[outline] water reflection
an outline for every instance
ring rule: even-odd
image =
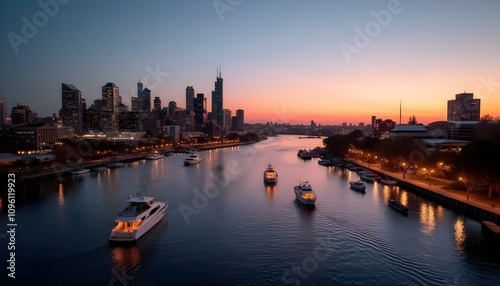
[[[303,216],[308,218],[313,217],[316,207],[315,205],[311,206],[305,205],[300,202],[296,199],[295,198],[294,202],[297,207],[300,211]]]
[[[277,189],[277,186],[275,185],[267,185],[265,186],[266,190],[266,194],[268,197],[272,197],[274,196]]]
[[[399,200],[403,205],[408,206],[408,193],[406,192],[401,192],[399,199]]]
[[[436,226],[435,213],[434,209],[430,204],[426,203],[422,203],[420,206],[420,222],[422,226],[422,231],[424,234],[431,235],[434,230]]]
[[[128,247],[117,247],[113,249],[111,254],[113,263],[112,269],[111,271],[114,277],[125,285],[126,285],[127,281],[131,281],[135,278],[138,271],[141,266],[141,255],[139,247],[135,246]]]
[[[465,231],[465,227],[463,219],[461,217],[457,217],[457,218],[456,222],[455,220],[454,229],[455,246],[458,251],[464,250],[466,236]]]
[[[58,188],[58,202],[60,206],[64,206],[65,201],[64,200],[64,185],[61,183],[59,183]]]

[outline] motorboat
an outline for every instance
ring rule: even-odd
[[[98,172],[105,171],[109,168],[108,167],[101,165],[102,166],[97,166],[91,169],[92,172]]]
[[[159,159],[164,158],[164,155],[159,153],[151,153],[153,154],[148,154],[145,159],[148,160],[155,160]]]
[[[319,161],[318,159],[318,164],[322,165],[323,166],[333,166],[334,164],[332,160],[328,159],[320,159]]]
[[[370,171],[366,170],[361,170],[363,171],[359,171],[358,174],[360,177],[362,179],[368,182],[374,182],[376,179],[377,181],[381,179],[381,177],[374,173]]]
[[[77,175],[84,174],[90,172],[90,169],[84,168],[79,168],[75,169],[71,171],[70,172],[71,175]]]
[[[165,158],[166,157],[171,156],[174,154],[172,152],[168,151],[164,153]]]
[[[395,186],[397,183],[397,181],[388,179],[380,179],[380,183],[381,183],[388,186]]]
[[[197,154],[195,153],[191,153],[191,154],[188,158],[184,159],[184,165],[192,165],[196,164],[201,163],[204,159]]]
[[[124,166],[124,164],[125,163],[121,162],[115,161],[117,162],[113,162],[109,164],[108,165],[109,168],[119,168]]]
[[[277,183],[278,175],[278,174],[271,164],[268,164],[268,166],[264,172],[263,176],[264,182],[269,184],[273,184]]]
[[[316,196],[310,184],[306,181],[294,187],[294,191],[297,199],[299,201],[305,205],[314,205],[316,200]]]
[[[406,206],[399,202],[393,199],[389,199],[388,201],[388,205],[399,211],[404,214],[407,214],[408,212],[408,208]]]
[[[359,181],[353,181],[349,182],[351,188],[355,190],[365,192],[366,186],[362,180],[357,180]]]
[[[303,150],[299,150],[297,154],[298,157],[304,160],[307,160],[312,159],[313,156],[312,155],[310,152],[304,149]]]
[[[143,193],[139,193],[134,196],[130,195],[126,201],[130,204],[115,218],[116,225],[112,230],[109,238],[110,242],[133,242],[137,240],[142,236],[161,220],[164,216],[165,211],[168,206],[168,202],[157,201],[152,197],[147,196]]]

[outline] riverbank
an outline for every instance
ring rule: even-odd
[[[403,173],[397,172],[393,172],[381,169],[379,165],[374,165],[349,159],[347,161],[371,170],[379,174],[392,179],[398,181],[398,185],[407,190],[442,204],[450,208],[464,213],[474,218],[481,220],[488,220],[500,225],[500,206],[500,198],[489,199],[483,194],[472,193],[469,200],[466,199],[465,191],[461,191],[445,188],[445,184],[440,184],[435,180],[429,181],[425,180],[423,181],[416,178],[411,174],[407,174],[403,178]]]
[[[80,162],[81,163],[69,163],[67,164],[55,163],[50,167],[27,171],[20,172],[16,172],[16,178],[20,181],[26,182],[62,176],[66,175],[71,171],[77,168],[92,168],[97,166],[104,165],[114,162],[121,162],[125,163],[132,162],[144,159],[147,155],[146,151],[141,153],[127,154],[123,154],[112,157],[96,160]],[[200,151],[234,147],[252,144],[262,141],[263,140],[258,141],[242,142],[235,142],[219,144],[199,146],[193,146]],[[163,149],[161,150],[152,150],[152,152],[157,151],[161,153],[176,151],[173,149]]]

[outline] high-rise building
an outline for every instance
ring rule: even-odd
[[[142,110],[142,100],[137,97],[132,97],[131,100],[131,111],[134,112],[141,112]]]
[[[81,93],[74,85],[70,84],[62,83],[61,87],[62,89],[62,106],[60,110],[59,115],[62,121],[63,126],[67,126],[73,128],[73,131],[77,133],[81,133],[83,126],[83,111],[85,110],[84,103]]]
[[[150,90],[147,88],[146,87],[143,91],[142,99],[143,103],[143,106],[142,111],[147,113],[151,111],[151,90]]]
[[[0,98],[0,125],[5,125],[6,124],[7,112],[7,100],[4,98]],[[0,127],[1,129],[1,126]]]
[[[244,110],[240,109],[239,108],[236,112],[237,124],[237,130],[240,131],[244,131]]]
[[[213,92],[212,90],[212,115],[215,122],[219,127],[224,127],[223,108],[223,79],[221,75],[221,71],[222,70],[218,69],[215,85],[215,88]]]
[[[137,98],[141,99],[142,101],[143,91],[143,84],[139,79],[139,82],[137,84]]]
[[[174,112],[177,107],[177,105],[175,101],[170,101],[168,107],[168,112],[169,110],[168,115],[170,120],[174,119],[173,118]]]
[[[108,83],[102,87],[102,106],[103,128],[107,130],[117,130],[119,121],[119,88],[113,83]]]
[[[161,109],[161,99],[159,97],[155,97],[154,100],[154,111],[160,111]]]
[[[12,108],[11,120],[13,128],[14,127],[19,126],[23,126],[28,124],[33,123],[32,117],[32,112],[30,106],[31,105],[17,103],[17,106]]]
[[[231,129],[231,111],[230,109],[223,109],[223,126],[228,129]]]
[[[206,107],[207,103],[207,99],[205,98],[203,93],[198,93],[196,97],[195,99],[194,97],[194,113],[195,129],[199,131],[202,130],[207,120],[207,112]]]
[[[191,86],[187,86],[186,91],[186,110],[190,111],[194,111],[194,100],[195,92],[193,87]]]
[[[480,99],[473,99],[473,93],[467,93],[463,92],[465,93],[456,94],[454,100],[448,100],[447,117],[448,121],[480,121]]]

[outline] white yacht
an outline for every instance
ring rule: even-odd
[[[358,174],[360,177],[362,179],[368,182],[372,182],[377,181],[381,179],[381,177],[374,173],[368,170],[361,170],[363,171],[359,171]]]
[[[71,175],[77,175],[84,174],[90,172],[90,169],[82,168],[77,168],[79,169],[75,169],[71,171],[70,172]]]
[[[139,193],[135,196],[129,196],[128,200],[129,206],[118,215],[115,221],[117,224],[112,230],[109,238],[110,242],[133,242],[137,240],[148,231],[162,219],[168,206],[168,202],[161,202],[157,201],[152,197],[147,196],[143,193]]]
[[[185,159],[184,160],[184,165],[192,165],[196,164],[201,163],[204,159],[197,154],[196,153],[192,153],[190,156]]]
[[[164,155],[159,153],[151,153],[153,154],[148,154],[145,159],[148,160],[155,160],[159,159],[164,158]]]
[[[264,182],[269,184],[273,184],[277,183],[278,175],[278,174],[271,164],[268,164],[268,166],[264,172],[263,176]]]
[[[316,197],[314,192],[312,189],[311,185],[306,181],[307,182],[302,182],[301,184],[294,187],[294,190],[297,200],[306,205],[314,205],[316,200]]]

